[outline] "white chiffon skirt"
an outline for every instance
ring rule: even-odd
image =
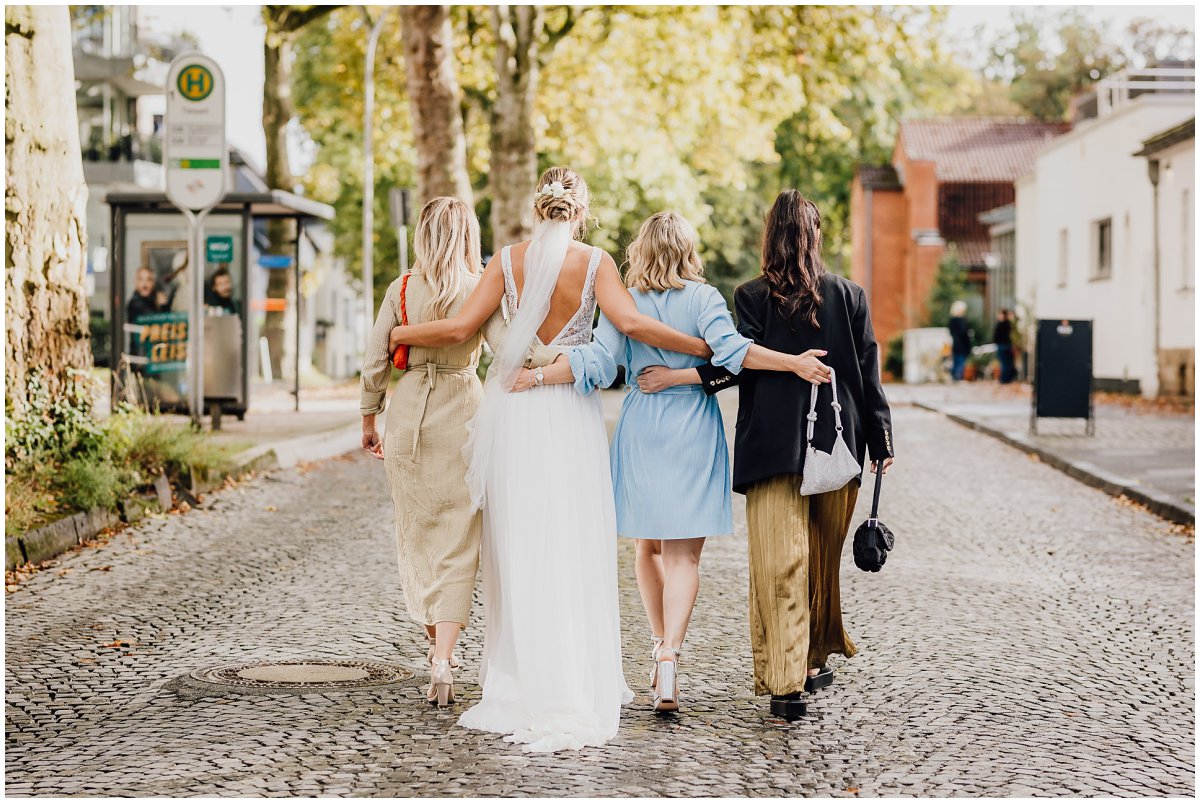
[[[568,383],[495,396],[489,431],[477,434],[494,438],[487,467],[482,552],[485,645],[481,669],[482,701],[461,714],[459,725],[508,735],[506,740],[525,744],[525,750],[544,752],[601,745],[617,734],[621,706],[633,697],[623,677],[617,585],[616,530],[607,439],[599,395],[580,396]]]

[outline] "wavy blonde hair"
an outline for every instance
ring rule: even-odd
[[[432,290],[432,295],[425,308],[432,320],[445,318],[454,302],[464,289],[464,274],[478,274],[481,266],[480,230],[478,221],[472,209],[459,199],[451,197],[437,197],[425,204],[420,213],[414,236],[414,269],[423,272]]]
[[[692,225],[677,212],[658,212],[647,219],[640,228],[637,236],[627,250],[627,267],[625,280],[628,287],[644,291],[661,291],[684,288],[686,281],[705,282],[703,267],[697,250],[698,234]]]
[[[590,198],[586,182],[577,172],[568,167],[554,166],[545,170],[534,188],[538,190],[559,181],[567,193],[560,198],[544,195],[535,197],[533,206],[536,219],[577,223],[575,234],[580,237],[586,233],[588,223],[591,218],[589,210]]]

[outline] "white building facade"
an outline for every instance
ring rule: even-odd
[[[1159,133],[1145,141],[1139,154],[1147,160],[1147,167],[1157,191],[1158,277],[1159,286],[1158,369],[1160,394],[1194,396],[1195,380],[1195,177],[1195,117],[1184,123]]]
[[[1193,260],[1194,245],[1183,244],[1181,212],[1172,208],[1173,222],[1155,220],[1155,192],[1147,158],[1139,154],[1147,140],[1194,117],[1194,69],[1167,68],[1118,75],[1097,84],[1096,116],[1078,121],[1074,129],[1051,142],[1040,152],[1033,172],[1016,181],[1015,287],[1019,314],[1030,336],[1035,319],[1089,319],[1093,321],[1093,369],[1097,388],[1130,391],[1153,397],[1160,392],[1159,353],[1167,347],[1194,351],[1194,281],[1183,282],[1184,260]],[[1194,157],[1176,155],[1171,171],[1174,189],[1162,193],[1163,208],[1183,202],[1185,181],[1194,183]],[[1155,227],[1163,228],[1157,252],[1155,242]]]

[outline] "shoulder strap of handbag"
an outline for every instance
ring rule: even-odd
[[[872,504],[870,514],[870,519],[874,520],[878,520],[878,511],[881,489],[881,485],[883,473],[883,461],[875,461],[875,480]]]
[[[816,419],[819,383],[811,383],[810,400],[810,411],[807,417],[807,442],[811,444],[814,436]],[[841,406],[839,402],[837,393],[836,374],[833,368],[829,366],[832,397],[832,402],[831,406],[834,411],[836,431],[840,437],[843,430],[841,415]]]
[[[406,273],[402,279],[400,295],[401,325],[408,326],[408,320],[406,304],[406,292],[408,283],[411,273]]]

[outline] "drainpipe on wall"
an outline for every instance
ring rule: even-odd
[[[1161,291],[1160,284],[1159,190],[1160,164],[1158,160],[1151,159],[1148,163],[1149,176],[1153,189],[1153,255],[1154,295],[1153,312],[1154,334],[1153,338],[1154,370],[1156,396],[1162,395],[1160,344]]]
[[[866,213],[865,218],[865,227],[866,235],[865,242],[864,287],[869,309],[873,302],[873,188],[864,187]]]

